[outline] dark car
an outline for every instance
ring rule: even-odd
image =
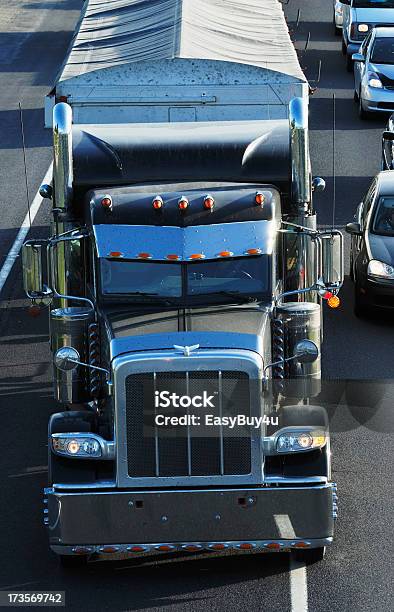
[[[382,141],[382,153],[381,170],[390,170],[394,169],[394,113],[390,117],[386,126],[386,130],[383,134]]]
[[[382,171],[375,177],[363,200],[359,205],[355,217],[355,222],[347,224],[346,231],[351,234],[350,271],[351,278],[354,282],[355,292],[355,316],[361,316],[373,310],[394,308],[394,171]]]

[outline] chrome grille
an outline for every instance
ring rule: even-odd
[[[126,434],[128,475],[132,478],[155,477],[181,477],[235,475],[249,474],[251,470],[251,441],[250,430],[244,427],[231,429],[219,426],[206,426],[204,422],[206,412],[215,416],[235,416],[239,414],[250,416],[250,381],[247,373],[238,371],[200,371],[178,372],[168,371],[162,372],[131,374],[125,378],[126,392]],[[209,396],[213,395],[215,408],[202,409],[175,407],[157,409],[156,412],[169,417],[190,414],[198,414],[201,418],[200,426],[186,426],[154,427],[154,393],[163,390],[189,396],[202,395],[205,390]]]

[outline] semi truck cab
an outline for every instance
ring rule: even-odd
[[[311,178],[307,142],[306,108],[297,98],[290,106],[289,120],[183,125],[72,126],[71,108],[60,102],[54,109],[54,181],[41,192],[53,200],[54,232],[46,241],[28,241],[23,248],[24,286],[33,303],[49,306],[50,342],[53,357],[54,395],[61,408],[49,418],[49,482],[45,492],[44,518],[52,550],[67,564],[84,561],[95,555],[157,551],[247,549],[274,551],[295,550],[319,558],[332,540],[337,507],[336,485],[331,480],[329,427],[324,409],[312,403],[320,388],[321,320],[322,298],[335,298],[343,281],[342,237],[339,231],[318,232],[311,200],[312,192],[320,189],[323,180]]]

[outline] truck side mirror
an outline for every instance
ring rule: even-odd
[[[348,223],[345,227],[346,232],[352,235],[359,236],[363,235],[362,234],[361,228],[359,223],[355,222],[351,222],[353,223]]]
[[[80,356],[78,351],[72,347],[66,346],[57,350],[54,356],[54,363],[57,368],[62,371],[66,372],[74,370],[78,367],[80,360]]]
[[[326,187],[326,183],[324,179],[320,177],[314,177],[312,181],[312,191],[315,193],[324,191]]]
[[[298,342],[295,347],[295,353],[294,357],[297,362],[302,364],[307,363],[313,363],[318,359],[319,355],[319,350],[317,346],[312,340],[305,339]]]
[[[363,54],[359,53],[354,53],[352,56],[352,60],[355,62],[365,63],[365,58]]]
[[[26,241],[22,248],[23,283],[24,289],[26,294],[29,299],[48,305],[52,299],[52,291],[43,283],[43,265],[46,258],[46,251],[47,241],[37,240]],[[44,252],[45,257],[42,256]]]
[[[328,288],[338,288],[343,284],[344,278],[344,267],[343,244],[343,238],[342,233],[339,232],[321,236],[321,280],[324,286]]]

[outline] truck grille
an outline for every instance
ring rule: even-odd
[[[126,393],[127,464],[129,477],[175,477],[198,476],[242,475],[251,473],[251,441],[250,428],[236,425],[233,429],[217,425],[208,427],[205,423],[205,415],[209,414],[215,417],[234,417],[238,415],[250,416],[250,390],[249,377],[245,372],[233,371],[209,371],[171,372],[164,372],[132,374],[125,378]],[[214,408],[178,407],[171,406],[154,408],[155,392],[166,391],[182,396],[202,396],[204,391],[213,398]],[[154,423],[156,413],[168,417],[179,417],[193,414],[200,418],[200,426],[189,426],[175,425],[156,427]]]

